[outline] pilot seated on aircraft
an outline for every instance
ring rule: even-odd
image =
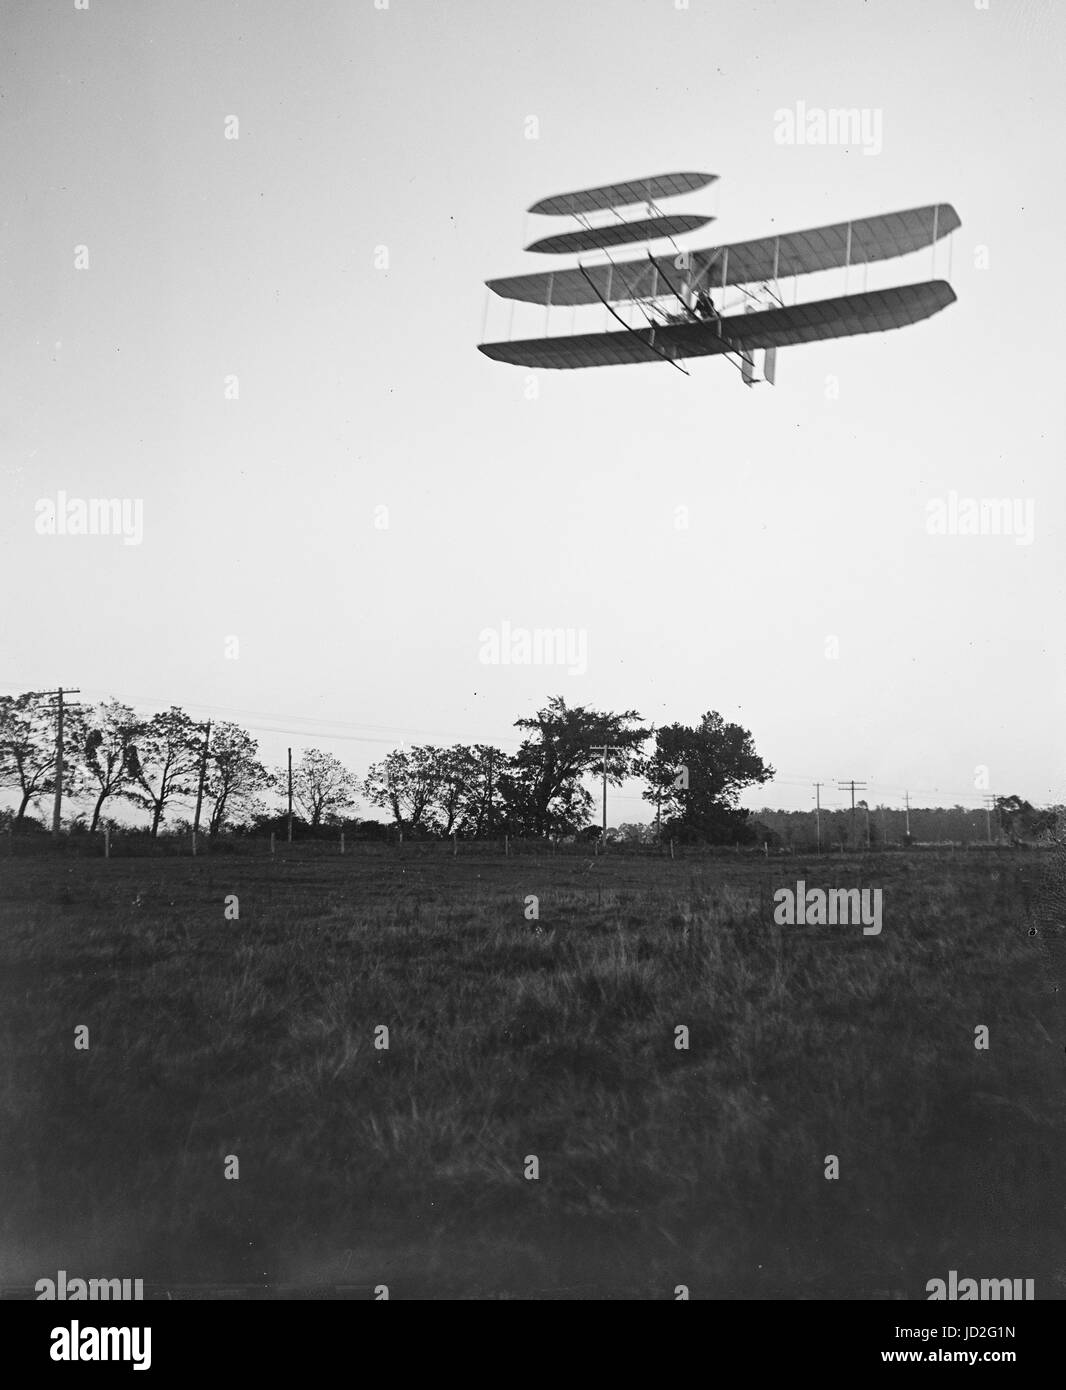
[[[704,290],[697,290],[692,305],[682,313],[664,313],[663,318],[663,326],[691,324],[694,320],[715,321],[720,318],[709,293]]]

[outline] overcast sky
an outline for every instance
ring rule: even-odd
[[[117,695],[148,711],[173,703],[252,727],[269,762],[312,744],[335,752],[359,772],[400,740],[517,743],[513,722],[559,692],[571,703],[639,710],[649,722],[694,721],[709,708],[745,725],[780,777],[746,803],[808,807],[814,779],[866,778],[871,801],[980,804],[979,766],[997,792],[1064,801],[1062,238],[1066,207],[1061,169],[1063,17],[1048,0],[820,0],[815,4],[576,0],[388,0],[115,2],[4,4],[1,446],[4,583],[0,689],[81,686],[82,699]],[[685,244],[700,246],[947,201],[963,219],[949,252],[957,304],[911,329],[779,353],[776,385],[746,390],[727,361],[534,374],[479,355],[487,279],[548,265],[520,248],[563,223],[525,215],[534,200],[592,184],[687,168],[718,173],[720,182],[675,204],[718,217]],[[502,626],[586,633],[587,670],[483,663],[481,632]],[[38,502],[115,496],[142,507],[143,537],[39,535]],[[949,496],[1032,501],[1032,536],[928,534],[927,507]],[[780,111],[865,109],[879,147],[779,144]],[[945,244],[881,269],[871,286],[949,277]],[[642,817],[641,802],[617,797],[611,821]],[[506,336],[506,308],[497,300],[489,324]],[[844,293],[843,271],[821,292]]]

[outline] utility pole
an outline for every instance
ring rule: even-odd
[[[661,810],[662,788],[657,778],[656,780],[656,829],[655,842],[657,847],[661,850]],[[657,746],[656,732],[656,728],[653,724],[650,736],[653,742],[653,748]]]
[[[207,764],[211,726],[210,718],[204,727],[205,731],[205,739],[201,757],[197,796],[194,818],[193,829],[194,838],[199,829]]]
[[[850,789],[851,799],[851,810],[849,826],[849,838],[854,842],[854,826],[855,794],[856,790],[865,790],[866,786],[865,782],[857,782],[853,779],[849,781],[837,781],[838,788],[845,790]]]
[[[814,784],[816,791],[816,836],[817,852],[820,853],[821,847],[820,818],[820,787],[825,784],[816,781]]]
[[[290,844],[292,841],[292,819],[293,815],[292,806],[293,799],[292,780],[292,750],[290,746],[288,749],[288,822],[287,826],[288,832],[287,839]]]
[[[617,749],[620,745],[594,745],[597,750],[602,747],[603,753],[602,778],[602,824],[601,843],[606,849],[607,820],[607,757],[609,749]]]
[[[57,702],[57,723],[55,775],[52,834],[54,839],[60,835],[64,750],[64,706],[63,699],[65,694],[80,693],[80,688],[59,688],[53,691],[33,692],[34,698],[43,698],[54,697]]]
[[[986,794],[983,798],[985,804],[987,833],[987,843],[992,844],[991,815],[991,811],[995,808],[996,798],[995,794]]]

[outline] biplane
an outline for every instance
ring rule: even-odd
[[[937,279],[867,291],[865,267],[931,247],[935,276],[937,243],[962,225],[951,204],[936,204],[747,241],[693,250],[680,249],[676,237],[708,225],[713,217],[662,212],[659,200],[708,187],[718,176],[700,172],[676,172],[553,196],[531,205],[530,214],[573,217],[577,227],[534,240],[525,250],[550,255],[578,253],[577,265],[486,281],[491,292],[515,305],[522,302],[545,308],[544,336],[479,343],[479,350],[494,360],[534,368],[564,369],[664,361],[684,371],[680,360],[719,354],[734,362],[748,386],[756,384],[755,352],[764,353],[762,381],[774,383],[777,349],[816,341],[901,328],[930,318],[957,298],[948,281]],[[839,269],[848,274],[862,266],[863,291],[799,302],[798,277]],[[575,331],[578,308],[599,305],[605,312],[603,331]],[[571,333],[549,333],[552,309],[571,307]],[[611,250],[645,242],[641,257],[619,260]],[[643,215],[628,219],[618,210],[643,205]],[[671,250],[652,251],[653,244],[671,242]],[[791,303],[781,286],[792,280]]]

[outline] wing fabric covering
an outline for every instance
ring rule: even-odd
[[[776,271],[778,279],[894,258],[932,246],[934,229],[938,241],[962,224],[951,204],[938,204],[751,241],[687,252],[688,268],[678,264],[678,252],[659,257],[584,267],[593,282],[592,286],[577,268],[552,272],[551,303],[558,305],[591,304],[603,299],[616,303],[651,297],[664,272],[674,281],[682,275],[702,287],[721,287],[725,271],[725,284],[736,285],[772,280]],[[487,281],[488,288],[502,297],[545,305],[548,291],[548,272],[538,272]]]
[[[699,229],[714,219],[708,216],[687,214],[674,216],[664,216],[587,228],[542,238],[525,247],[527,251],[555,254],[562,254],[603,248],[679,235]]]
[[[954,302],[956,297],[947,281],[927,282],[731,316],[722,320],[570,336],[481,344],[478,350],[494,360],[535,368],[567,369],[654,361],[663,357],[686,358],[783,347],[904,327],[932,316]]]
[[[678,195],[705,187],[717,179],[717,175],[700,172],[676,172],[587,189],[543,199],[530,207],[528,212],[549,215],[572,215],[632,205]]]

